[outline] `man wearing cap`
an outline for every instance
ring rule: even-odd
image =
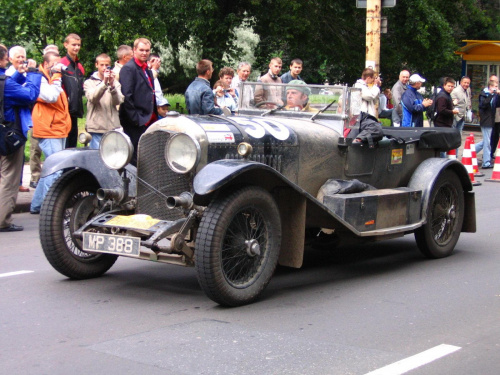
[[[424,99],[418,91],[426,80],[417,74],[412,74],[409,79],[409,87],[403,94],[401,100],[403,111],[403,116],[401,126],[404,127],[423,127],[423,113],[426,107],[432,105],[433,101],[430,99]]]
[[[306,112],[318,112],[311,108],[308,101],[311,91],[304,81],[298,80],[291,80],[288,85],[286,89],[286,104],[285,109],[290,110]]]
[[[158,115],[159,119],[165,118],[170,109],[170,105],[167,99],[162,96],[161,98],[157,98],[156,101],[157,101],[157,105]]]

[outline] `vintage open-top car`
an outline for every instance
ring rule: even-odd
[[[222,305],[235,306],[250,303],[258,297],[269,282],[277,264],[300,268],[307,245],[334,249],[343,242],[383,240],[414,233],[419,250],[431,259],[451,255],[461,232],[475,232],[475,200],[467,170],[458,161],[440,157],[440,152],[460,146],[460,133],[452,129],[383,127],[371,137],[363,127],[364,114],[359,115],[359,91],[344,86],[296,85],[270,85],[255,83],[241,86],[238,116],[187,116],[172,112],[149,127],[140,140],[137,152],[137,167],[129,164],[133,150],[129,138],[121,131],[108,132],[103,138],[99,150],[81,149],[64,150],[48,158],[43,167],[42,176],[64,169],[63,174],[51,188],[41,209],[40,238],[45,255],[55,269],[69,278],[84,279],[102,275],[122,256],[195,267],[199,284],[210,298]]]

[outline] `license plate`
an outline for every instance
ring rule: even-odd
[[[140,252],[140,238],[136,237],[112,235],[88,232],[83,232],[83,250],[130,256],[139,256]]]

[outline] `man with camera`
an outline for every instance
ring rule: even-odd
[[[55,52],[48,52],[44,55],[43,62],[39,67],[39,71],[43,74],[39,97],[32,111],[33,121],[33,130],[32,137],[37,139],[40,147],[46,158],[55,153],[64,150],[67,138],[72,126],[68,104],[68,100],[65,93],[62,88],[62,79],[61,72],[64,68],[64,65],[60,63],[61,59],[59,55]],[[53,183],[61,174],[61,172],[56,173],[41,178],[37,184],[30,208],[31,214],[39,214],[42,203],[49,189]]]
[[[231,94],[235,89],[230,89],[227,83],[221,79],[214,84],[214,89],[213,91],[215,95],[215,99],[218,106],[222,108],[226,108],[231,111],[231,114],[235,114],[238,109],[237,103]]]
[[[14,131],[22,134],[26,137],[28,129],[32,126],[31,113],[31,106],[38,97],[40,89],[41,75],[36,73],[36,61],[30,60],[25,64],[20,64],[18,70],[9,77],[5,77],[6,67],[9,61],[7,48],[0,44],[0,84],[4,87],[0,96],[0,105],[3,106],[3,118],[0,119],[1,124],[6,127],[10,127]],[[7,155],[0,155],[0,232],[23,231],[23,226],[12,224],[12,214],[14,210],[19,189],[18,187],[22,171],[24,152],[24,147],[20,147]]]
[[[121,127],[117,108],[122,103],[124,98],[121,89],[121,85],[115,78],[115,74],[111,67],[111,59],[108,55],[103,53],[97,56],[95,65],[98,70],[93,73],[91,77],[84,82],[84,89],[87,100],[87,106],[86,129],[91,135],[92,139],[89,146],[93,149],[98,149],[100,141],[104,133],[117,128]]]
[[[11,64],[7,70],[6,69],[5,75],[9,77],[13,75],[18,70],[21,65],[27,65],[26,56],[26,51],[24,47],[18,46],[14,46],[9,49],[9,61]],[[23,186],[22,181],[23,177],[23,173],[21,171],[21,175],[19,187],[19,192],[29,192],[29,188]],[[24,158],[22,163],[24,169]],[[26,76],[26,73],[23,74]]]

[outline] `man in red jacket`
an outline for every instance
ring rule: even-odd
[[[66,141],[66,148],[73,148],[77,146],[78,128],[78,118],[82,118],[84,114],[83,99],[84,90],[83,87],[85,70],[79,61],[78,56],[81,46],[81,38],[76,34],[69,34],[65,39],[64,46],[67,51],[67,55],[61,59],[61,63],[65,65],[67,68],[64,72],[62,80],[64,90],[67,96],[69,104],[69,110],[72,126]]]

